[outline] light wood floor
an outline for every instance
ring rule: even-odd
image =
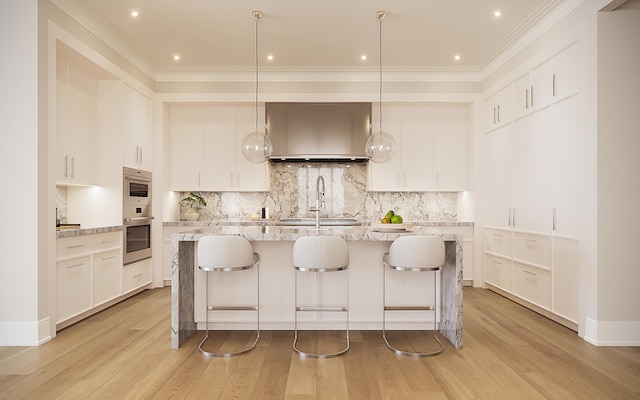
[[[197,348],[202,332],[177,350],[170,350],[170,288],[147,291],[64,330],[52,341],[39,347],[0,347],[0,398],[5,399],[257,399],[612,399],[640,399],[640,347],[595,347],[583,341],[577,334],[498,295],[484,289],[464,288],[464,349],[457,350],[448,345],[441,356],[420,359],[397,356],[385,347],[379,331],[353,331],[351,337],[351,349],[344,357],[322,360],[302,359],[292,351],[293,332],[289,331],[263,331],[257,348],[249,353],[229,359],[202,357]],[[232,346],[251,338],[243,332],[215,332],[216,338],[210,345]],[[395,334],[398,345],[419,340]],[[314,347],[313,339],[306,339],[301,345]],[[415,344],[420,347],[427,346],[427,342]]]

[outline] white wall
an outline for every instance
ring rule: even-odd
[[[637,42],[640,37],[640,0],[630,0],[612,12],[600,12],[598,18],[598,153],[597,168],[598,178],[597,201],[598,216],[597,291],[597,318],[595,330],[588,333],[588,340],[601,344],[640,344],[640,264],[636,252],[640,237],[640,107],[640,47]]]
[[[0,95],[0,105],[3,126],[0,149],[0,157],[3,166],[0,170],[0,184],[6,191],[0,201],[0,217],[5,227],[0,234],[2,246],[2,261],[0,265],[0,345],[36,345],[39,341],[39,295],[38,290],[39,272],[47,268],[38,268],[41,262],[46,263],[46,241],[41,249],[42,239],[38,234],[40,225],[46,222],[46,208],[39,208],[39,189],[38,74],[38,0],[25,0],[21,1],[0,1],[0,49],[7,62],[3,63],[0,85],[3,89]],[[15,37],[23,38],[16,42]]]

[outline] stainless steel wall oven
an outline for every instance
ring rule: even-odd
[[[123,167],[123,211],[124,251],[123,260],[125,265],[149,258],[152,256],[151,228],[153,219],[152,214],[152,203],[151,199],[152,187],[152,173],[148,171],[144,171],[126,167]]]

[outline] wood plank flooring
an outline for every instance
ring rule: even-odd
[[[279,399],[296,400],[321,399],[640,399],[640,347],[595,347],[582,340],[577,334],[490,291],[474,288],[464,288],[464,348],[456,351],[447,341],[445,352],[439,356],[423,359],[397,356],[385,347],[380,331],[351,331],[351,350],[343,357],[321,360],[300,358],[292,349],[293,332],[289,331],[263,331],[257,347],[249,353],[229,359],[209,358],[200,355],[197,345],[203,336],[201,331],[178,350],[170,349],[170,288],[147,291],[61,331],[55,339],[39,347],[0,347],[0,399]],[[434,344],[420,332],[394,332],[388,336],[398,346],[423,350]],[[245,345],[252,338],[248,332],[216,332],[208,345],[223,349]],[[317,340],[339,347],[341,339],[332,332],[307,333],[299,343],[310,350],[318,347]]]

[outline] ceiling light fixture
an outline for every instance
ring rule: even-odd
[[[270,139],[265,133],[259,132],[258,126],[259,124],[258,99],[259,72],[258,55],[258,24],[262,16],[261,11],[253,11],[252,15],[255,21],[255,63],[256,67],[255,72],[255,77],[256,81],[255,88],[255,131],[250,133],[245,136],[242,142],[242,153],[249,162],[260,163],[267,161],[273,151],[272,143]]]
[[[388,161],[394,156],[396,149],[394,138],[389,134],[382,131],[382,85],[383,81],[382,72],[382,21],[385,17],[385,11],[377,11],[376,16],[379,21],[379,130],[370,135],[366,143],[365,151],[370,160],[377,163],[383,163]]]
[[[173,58],[175,61],[179,61],[180,59],[180,55],[177,55],[177,54],[173,56]]]
[[[460,55],[454,55],[454,60],[458,61],[462,58],[461,57]]]
[[[139,12],[136,10],[132,10],[134,11],[131,11],[130,15],[135,18],[136,17],[140,16],[139,15]]]
[[[500,17],[502,14],[500,10],[496,10],[493,15],[495,16],[493,17]]]

